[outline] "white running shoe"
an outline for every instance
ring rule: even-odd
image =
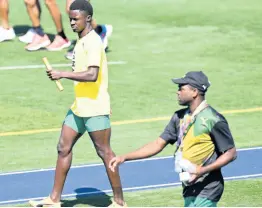
[[[66,58],[70,60],[74,59],[73,58],[73,51],[68,51],[65,55]]]
[[[32,43],[34,36],[36,33],[34,29],[32,28],[28,30],[27,33],[22,36],[19,37],[19,40],[24,43],[28,43],[26,44],[31,43]]]
[[[107,50],[108,48],[108,39],[112,34],[113,30],[113,26],[111,25],[105,25],[106,29],[106,33],[104,38],[103,41],[104,49]]]
[[[1,27],[0,32],[0,42],[1,42],[14,39],[16,36],[14,31],[13,28],[6,29]]]
[[[106,29],[106,36],[109,37],[112,35],[113,30],[113,26],[111,25],[105,25]]]

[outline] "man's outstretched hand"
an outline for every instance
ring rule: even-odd
[[[115,172],[115,169],[121,164],[125,162],[125,157],[121,156],[117,156],[113,158],[112,158],[109,163],[109,167],[112,172]]]

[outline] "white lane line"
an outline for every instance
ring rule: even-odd
[[[9,175],[19,174],[32,173],[37,172],[52,171],[56,169],[54,168],[49,168],[47,169],[40,169],[24,171],[12,172],[0,173],[0,176]],[[132,163],[148,161],[153,160],[161,160],[165,159],[172,158],[172,156],[167,156],[163,157],[157,157],[144,159],[138,160],[124,162],[127,163]],[[102,163],[94,163],[96,164],[91,164],[75,166],[72,166],[71,169],[90,167],[103,166],[105,165]]]
[[[155,185],[142,186],[126,188],[123,188],[123,191],[131,191],[147,189],[156,188],[161,188],[180,185],[182,183],[178,182],[174,182],[176,183],[159,184]],[[86,196],[94,194],[109,193],[110,193],[113,191],[110,189],[107,190],[97,191],[81,193],[79,194],[76,193],[72,194],[67,194],[61,196],[64,198],[65,198],[84,195]],[[0,204],[19,203],[26,202],[30,200],[40,200],[46,197],[46,196],[44,197],[39,197],[23,199],[12,200],[4,201],[0,201]],[[227,180],[231,180],[244,179],[260,177],[262,176],[262,174],[254,174],[252,175],[245,175],[229,177],[226,177],[223,179]]]
[[[252,147],[250,148],[243,148],[236,150],[239,151],[247,151],[254,150],[258,150],[262,149],[262,147]]]
[[[251,178],[258,177],[262,176],[262,172],[261,174],[256,174],[246,175],[238,176],[226,177],[223,179],[227,180],[231,180],[242,179],[246,179]]]
[[[123,188],[123,191],[142,190],[144,189],[157,188],[173,186],[182,184],[179,182],[178,182],[176,183],[172,183],[162,184],[154,185],[142,186],[126,188]],[[65,198],[77,196],[81,196],[85,195],[86,196],[94,194],[109,193],[110,193],[113,191],[110,189],[107,190],[97,191],[90,192],[86,192],[77,194],[77,193],[70,194],[66,194],[62,195],[62,198]],[[0,201],[0,204],[4,204],[13,203],[23,202],[31,200],[40,200],[46,197],[34,197],[36,198],[18,199],[18,200]]]
[[[25,65],[23,66],[6,66],[0,67],[0,70],[8,70],[25,69],[34,69],[45,68],[45,65]],[[110,61],[109,60],[108,65],[123,65],[128,63],[124,61],[123,61]],[[52,64],[51,63],[52,67],[57,68],[67,67],[71,67],[71,64]]]
[[[0,176],[11,175],[19,174],[32,173],[39,172],[52,171],[56,169],[54,168],[49,168],[45,169],[40,169],[24,171],[8,172],[4,173],[0,173]],[[128,163],[132,163],[148,161],[153,160],[160,160],[172,158],[174,156],[165,156],[163,157],[156,157],[131,161],[125,162]],[[71,169],[81,168],[90,167],[102,166],[105,164],[101,163],[97,163],[93,164],[81,165],[76,166],[72,166]],[[258,150],[262,149],[262,147],[250,147],[252,148],[247,148],[237,149],[237,151],[247,151]]]

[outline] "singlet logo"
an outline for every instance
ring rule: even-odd
[[[208,120],[208,118],[200,117],[201,121],[202,121],[202,125],[206,127],[208,127],[208,124],[206,123]]]
[[[75,51],[73,51],[72,62],[72,71],[75,71]]]

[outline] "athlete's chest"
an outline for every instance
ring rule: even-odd
[[[86,63],[87,57],[87,53],[88,53],[84,46],[84,42],[80,41],[82,42],[78,41],[76,45],[73,52],[72,65],[72,70],[76,72],[82,71],[85,70]]]

